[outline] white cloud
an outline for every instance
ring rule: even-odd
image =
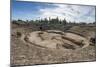
[[[95,21],[95,7],[93,6],[84,6],[76,5],[72,5],[58,4],[52,4],[52,5],[57,7],[52,8],[43,8],[42,10],[42,8],[39,10],[40,14],[39,16],[42,18],[50,18],[48,17],[54,18],[59,17],[60,19],[64,19],[64,17],[67,21],[71,21],[84,22],[91,22]]]

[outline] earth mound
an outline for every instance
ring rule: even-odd
[[[45,31],[35,31],[30,33],[26,35],[22,34],[24,35],[20,38],[25,42],[23,43],[26,43],[40,47],[44,48],[55,49],[65,49],[63,50],[68,49],[73,49],[71,50],[77,49],[81,49],[87,47],[89,44],[89,40],[86,38],[80,35],[74,33],[68,32],[64,32],[56,30],[47,30]]]

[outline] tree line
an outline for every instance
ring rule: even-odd
[[[65,24],[69,25],[67,24],[76,25],[82,25],[91,24],[95,24],[95,22],[90,23],[88,22],[89,23],[83,22],[78,22],[80,23],[68,21],[65,19],[61,20],[57,17],[58,18],[51,18],[47,19],[47,18],[35,20],[27,20],[25,21],[20,19],[11,21],[14,23],[25,24],[45,24],[43,25],[50,24],[54,24],[67,25]]]

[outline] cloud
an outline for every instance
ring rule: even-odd
[[[50,4],[54,6],[54,9],[53,7],[51,8],[40,8],[39,13],[40,13],[39,17],[44,18],[50,18],[48,17],[54,18],[59,17],[62,21],[62,19],[66,19],[68,21],[84,22],[94,22],[95,20],[95,7],[93,6],[88,6],[76,5],[72,5],[58,4]]]

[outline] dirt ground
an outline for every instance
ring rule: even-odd
[[[65,32],[64,32],[60,30],[51,30],[37,31],[33,29],[36,27],[31,27],[33,28],[26,26],[28,27],[23,26],[19,26],[15,24],[12,24],[11,31],[11,66],[22,65],[27,65],[44,64],[59,63],[63,63],[78,62],[91,61],[95,61],[96,59],[96,45],[95,43],[90,41],[92,39],[90,38],[95,38],[96,33],[95,35],[96,28],[95,26],[91,27],[89,26],[85,27],[87,26],[82,27],[78,26],[73,26]]]

